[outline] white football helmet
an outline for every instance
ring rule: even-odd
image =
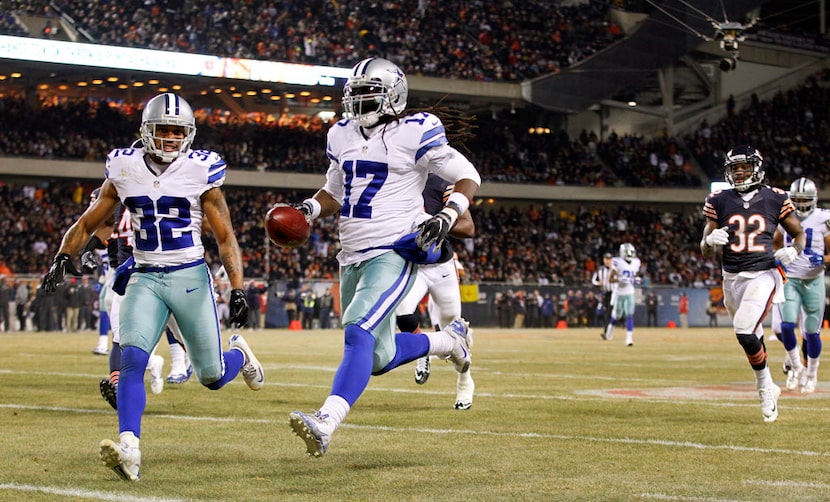
[[[405,74],[393,63],[385,59],[372,57],[365,59],[353,67],[351,76],[346,81],[342,100],[345,118],[358,120],[361,126],[369,128],[377,124],[384,115],[396,117],[403,113],[406,107],[408,94],[408,84]]]
[[[196,128],[194,114],[189,104],[181,97],[172,93],[165,93],[157,96],[148,101],[143,110],[140,132],[145,151],[159,158],[165,163],[171,163],[182,153],[189,149],[195,136]],[[181,140],[172,140],[168,138],[159,137],[155,132],[158,125],[169,125],[180,126],[185,129],[185,138]],[[178,151],[165,152],[163,148],[159,148],[156,144],[156,140],[161,141],[179,141]]]
[[[636,257],[636,250],[632,243],[624,243],[620,245],[619,252],[619,256],[624,259],[628,262],[631,262],[634,257]]]
[[[745,192],[755,188],[763,183],[764,177],[763,158],[760,152],[754,147],[747,145],[741,145],[733,148],[725,155],[724,162],[724,174],[725,180],[729,183],[739,192]],[[734,167],[745,164],[751,166],[752,170],[750,175],[744,178],[735,180]]]
[[[796,213],[798,217],[803,219],[810,215],[817,207],[817,188],[814,182],[808,178],[802,177],[792,183],[789,191],[789,195],[796,209]]]

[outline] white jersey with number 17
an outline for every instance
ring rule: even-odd
[[[361,129],[355,120],[343,120],[332,126],[328,133],[327,155],[330,160],[326,183],[323,189],[341,204],[339,226],[342,251],[337,255],[341,265],[355,264],[388,251],[388,249],[374,249],[380,246],[387,246],[414,229],[416,222],[423,213],[423,191],[428,173],[440,173],[452,155],[452,149],[448,146],[443,124],[438,117],[428,113],[416,113],[370,130]]]

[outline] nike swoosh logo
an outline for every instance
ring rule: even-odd
[[[446,274],[442,275],[442,278],[450,277],[448,276],[451,274]]]
[[[194,288],[188,288],[186,289],[186,293],[190,293],[199,289],[198,287]]]

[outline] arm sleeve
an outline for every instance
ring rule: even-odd
[[[434,172],[446,180],[455,183],[463,179],[469,179],[480,186],[481,182],[481,178],[475,166],[462,154],[454,148],[448,145],[438,151],[434,152],[437,154],[430,160],[438,160],[438,168]]]

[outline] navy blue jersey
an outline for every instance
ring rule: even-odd
[[[114,269],[124,262],[132,256],[132,248],[133,232],[130,214],[120,201],[114,209],[114,225],[113,232],[109,241],[111,247],[108,251],[110,266]]]
[[[723,246],[723,271],[734,273],[745,271],[754,271],[767,270],[775,267],[773,244],[773,235],[779,223],[795,210],[786,192],[780,189],[763,185],[755,194],[751,200],[745,202],[736,190],[730,189],[711,193],[706,199],[703,211],[705,217],[716,222],[719,228],[728,226],[729,243]]]
[[[454,184],[448,182],[439,176],[434,174],[429,174],[422,194],[424,201],[424,208],[427,213],[431,215],[435,215],[442,210],[448,197],[454,190]],[[443,263],[452,259],[454,253],[448,238],[443,241],[440,258],[436,263]]]

